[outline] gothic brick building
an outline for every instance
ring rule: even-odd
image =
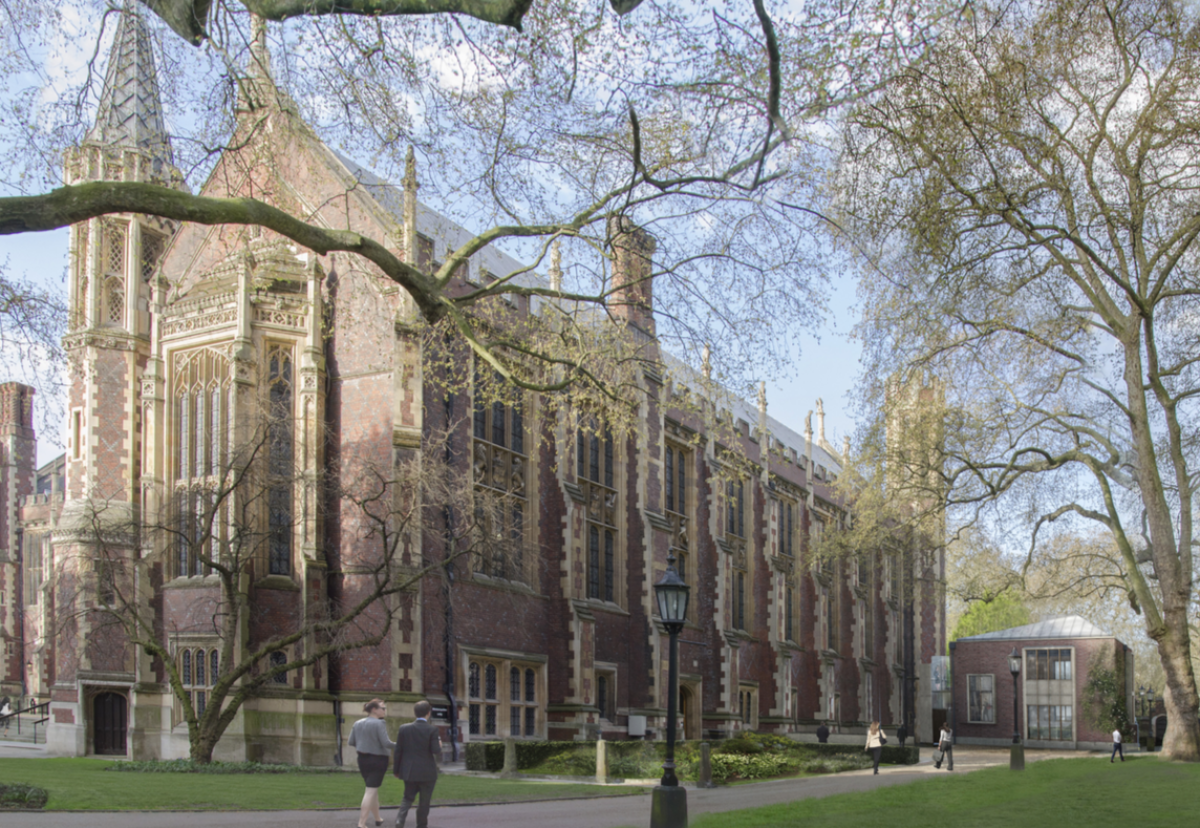
[[[698,417],[673,405],[671,371],[645,371],[641,425],[627,439],[615,440],[538,418],[539,402],[481,408],[424,380],[431,356],[422,350],[413,303],[404,291],[351,254],[320,256],[262,230],[173,223],[144,215],[113,215],[71,229],[68,446],[63,460],[35,473],[30,388],[9,384],[0,393],[0,563],[4,689],[51,701],[50,745],[65,755],[112,751],[138,757],[186,756],[189,742],[161,663],[93,626],[91,612],[66,612],[71,601],[100,600],[90,549],[96,532],[151,519],[201,491],[233,433],[268,405],[287,409],[296,425],[287,449],[303,480],[317,477],[334,455],[344,471],[354,458],[456,457],[479,488],[501,488],[509,505],[504,529],[519,549],[502,567],[461,561],[453,578],[423,579],[382,643],[290,672],[249,700],[218,746],[217,757],[326,764],[341,751],[336,711],[379,695],[399,717],[425,696],[464,740],[494,738],[587,739],[661,733],[665,713],[666,637],[656,616],[652,588],[673,552],[692,588],[691,619],[680,641],[680,706],[685,738],[720,737],[747,728],[783,733],[811,730],[823,719],[854,729],[875,718],[891,725],[907,719],[924,740],[931,737],[929,664],[945,648],[941,552],[902,544],[814,567],[809,539],[847,519],[833,489],[843,455],[825,440],[822,411],[798,433],[757,406],[734,401],[725,416],[736,446],[720,446]],[[350,227],[387,244],[419,268],[468,235],[418,201],[415,164],[397,189],[324,146],[270,79],[268,56],[261,45],[238,114],[246,139],[225,154],[201,190],[204,195],[252,194],[329,227]],[[363,562],[372,554],[351,516],[301,482],[272,492],[261,519],[269,527],[269,552],[254,565],[243,648],[292,623],[317,603],[363,588]],[[66,161],[66,181],[124,180],[184,187],[164,129],[150,40],[136,13],[124,13],[117,31],[95,127]],[[217,590],[213,576],[181,545],[137,547],[152,573],[142,597],[198,705],[222,665],[203,612]],[[654,350],[652,289],[645,280],[654,239],[621,224],[615,278],[635,286],[622,312]],[[488,247],[458,277],[472,283],[516,271],[518,262]],[[746,458],[754,472],[737,483],[721,472],[728,448]],[[457,421],[451,453],[428,445],[431,429]],[[427,559],[439,559],[442,534],[425,531],[418,540]]]

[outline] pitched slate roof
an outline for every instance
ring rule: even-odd
[[[99,105],[95,124],[84,139],[84,143],[133,148],[149,153],[153,159],[172,164],[172,150],[166,134],[149,30],[131,4],[127,3],[120,13]]]
[[[1109,638],[1113,637],[1080,616],[1072,615],[1007,629],[958,639],[959,642],[964,641],[1047,639]]]

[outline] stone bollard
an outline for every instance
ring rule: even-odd
[[[516,740],[510,736],[504,738],[504,765],[500,775],[501,779],[514,779],[519,777],[517,769],[518,765],[517,761]]]
[[[716,787],[712,780],[711,747],[708,742],[702,742],[700,746],[700,761],[698,787],[704,789]]]
[[[607,741],[601,739],[596,742],[596,781],[601,784],[607,784],[608,776]]]

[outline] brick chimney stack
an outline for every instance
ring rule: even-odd
[[[613,315],[651,336],[655,333],[653,316],[652,261],[656,248],[656,241],[649,233],[634,224],[627,216],[617,215],[609,217],[608,229],[613,251],[613,290],[608,300],[608,306]]]

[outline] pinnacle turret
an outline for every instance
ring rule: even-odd
[[[129,2],[120,12],[95,125],[86,136],[84,143],[134,149],[149,154],[153,160],[173,164],[172,152],[163,121],[161,100],[148,28]]]

